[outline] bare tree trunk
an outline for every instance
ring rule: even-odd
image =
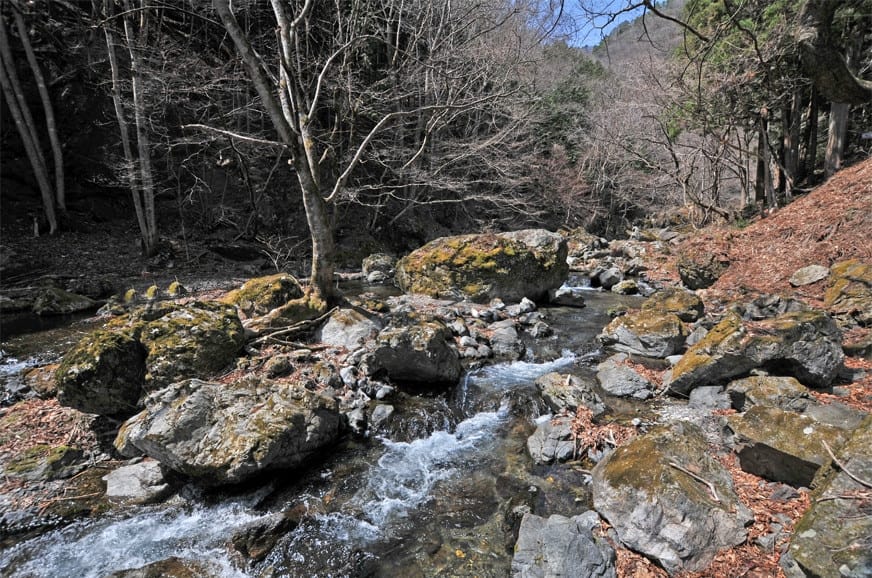
[[[8,40],[5,17],[0,16],[0,83],[18,131],[34,172],[41,194],[44,209],[49,225],[49,233],[54,234],[57,230],[57,220],[54,207],[54,196],[52,192],[44,157],[41,150],[33,119],[28,107],[17,75]]]
[[[829,177],[841,168],[846,139],[848,114],[850,106],[846,103],[837,103],[833,102],[831,105],[825,163],[825,175]]]
[[[140,234],[143,244],[148,236],[148,228],[143,209],[142,201],[135,169],[135,160],[132,149],[127,121],[124,111],[120,85],[120,76],[115,47],[116,43],[111,27],[107,24],[104,29],[107,46],[107,50],[111,73],[113,102],[119,129],[125,160],[125,173],[129,184]]]
[[[792,95],[790,107],[785,109],[786,114],[783,139],[785,184],[784,190],[788,199],[790,199],[799,173],[799,151],[801,120],[802,100],[802,93],[800,89],[796,89]]]
[[[64,172],[62,150],[57,130],[53,108],[44,77],[35,56],[23,17],[19,11],[13,3],[13,12],[18,30],[27,59],[37,85],[44,111],[46,126],[53,153],[55,176],[55,197],[58,206],[62,211],[66,211]]]
[[[143,202],[143,210],[146,227],[146,231],[143,241],[143,253],[148,256],[153,255],[157,247],[157,231],[154,200],[154,188],[150,154],[150,146],[144,112],[144,104],[142,100],[141,75],[141,56],[139,52],[142,47],[141,37],[137,38],[133,30],[130,15],[124,15],[123,20],[126,41],[131,61],[131,73],[133,104]],[[140,24],[140,34],[144,34],[144,21],[147,11],[139,12]],[[131,7],[129,2],[125,2],[125,9],[129,11]]]
[[[802,163],[802,178],[807,179],[813,176],[817,159],[817,145],[819,106],[819,98],[816,89],[812,86],[806,122],[806,129],[804,137],[804,142],[805,154]]]

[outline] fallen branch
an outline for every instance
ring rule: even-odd
[[[265,329],[268,333],[262,333],[250,343],[253,345],[261,343],[273,338],[298,332],[311,327],[320,323],[326,319],[336,311],[339,307],[334,307],[322,315],[314,319],[304,320],[287,327],[281,328],[276,328],[273,330]]]
[[[820,442],[834,463],[845,473],[852,479],[861,485],[866,487],[872,489],[872,482],[867,481],[855,475],[840,461],[836,457],[827,443],[823,440]]]
[[[714,484],[711,482],[694,473],[674,462],[669,462],[669,465],[674,468],[685,473],[694,479],[706,485],[709,490],[712,497],[715,502],[722,503],[718,496]]]
[[[77,500],[95,497],[100,496],[105,493],[101,491],[91,493],[68,497],[59,497],[50,499],[43,503],[39,510],[40,515],[44,514],[47,509],[51,505],[56,502]]]

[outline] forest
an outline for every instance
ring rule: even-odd
[[[336,236],[349,229],[366,230],[373,246],[405,251],[446,232],[517,229],[532,225],[584,228],[611,238],[624,236],[635,225],[680,214],[697,226],[716,220],[734,221],[779,206],[869,150],[871,7],[865,0],[607,2],[585,1],[347,1],[241,2],[33,1],[4,0],[2,7],[2,161],[4,228],[22,218],[35,235],[73,228],[94,198],[111,199],[135,225],[143,255],[154,256],[169,239],[210,234],[218,229],[255,244],[278,260],[305,251],[312,285],[328,292],[334,269],[343,259]],[[625,15],[634,15],[591,48],[579,46]]]

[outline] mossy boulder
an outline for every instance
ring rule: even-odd
[[[825,442],[833,449],[841,447],[848,438],[848,431],[818,421],[808,416],[767,406],[755,406],[743,414],[728,417],[729,426],[735,433],[734,444],[743,470],[771,480],[797,486],[809,486],[819,468],[830,460],[821,442]]]
[[[793,377],[767,376],[752,376],[730,382],[726,389],[734,409],[743,412],[757,406],[773,407],[788,411],[803,412],[810,404],[814,403],[808,389]]]
[[[228,384],[207,382],[195,379],[183,381],[153,393],[146,399],[146,409],[123,423],[115,442],[116,448],[125,456],[145,454],[171,469],[208,485],[218,485],[238,483],[265,471],[298,467],[324,447],[334,442],[340,434],[341,420],[336,401],[296,386],[249,378]]]
[[[434,240],[403,258],[397,263],[396,282],[404,292],[424,294],[436,298],[463,298],[478,302],[486,302],[498,297],[506,301],[518,302],[525,297],[535,301],[546,298],[549,290],[561,286],[568,273],[566,241],[561,235],[543,230],[532,229],[507,233],[453,236]]]
[[[452,346],[454,341],[452,331],[439,319],[415,314],[395,319],[377,335],[368,355],[368,366],[371,374],[384,373],[391,380],[400,384],[428,386],[456,385],[462,371],[459,354]]]
[[[745,321],[732,311],[701,340],[689,348],[672,370],[668,384],[670,392],[685,395],[696,386],[720,384],[745,375],[753,368],[762,368],[774,374],[795,377],[806,386],[825,387],[831,384],[841,368],[844,358],[841,346],[841,333],[832,318],[822,311],[810,310],[792,312],[759,321]]]
[[[621,542],[629,548],[655,560],[671,574],[683,571],[698,571],[706,567],[719,550],[742,543],[747,537],[745,527],[753,517],[736,495],[730,474],[712,455],[702,430],[694,424],[680,421],[667,426],[660,426],[620,447],[599,462],[591,473],[594,509],[613,526]],[[714,487],[714,491],[698,478],[704,479]],[[697,477],[692,476],[678,467],[694,473]]]
[[[244,343],[244,328],[233,306],[210,302],[193,302],[182,306],[170,307],[164,315],[147,323],[140,331],[140,340],[146,351],[146,388],[151,391],[179,380],[192,377],[205,377],[231,364]]]
[[[71,293],[55,287],[49,287],[44,289],[38,294],[33,303],[32,308],[33,312],[40,316],[59,315],[64,315],[96,309],[98,305],[97,302],[85,296]]]
[[[10,477],[19,478],[31,481],[44,481],[68,478],[82,471],[85,467],[82,450],[64,445],[55,446],[40,444],[31,447],[8,460],[3,470],[3,474]]]
[[[135,413],[145,380],[145,349],[129,332],[118,330],[98,330],[82,338],[64,357],[55,374],[58,390],[58,399],[61,404],[89,413],[111,416],[128,416]]]
[[[716,282],[729,266],[729,261],[725,256],[703,251],[692,253],[685,253],[679,256],[677,267],[680,278],[686,287],[692,290],[708,288]]]
[[[683,349],[688,332],[681,320],[674,314],[648,310],[644,310],[626,314],[612,320],[598,337],[603,345],[622,352],[650,357],[665,358]]]
[[[286,303],[303,295],[303,291],[298,281],[292,275],[285,273],[278,274],[250,279],[239,288],[227,294],[221,301],[235,306],[247,316],[265,315],[272,310]]]
[[[641,309],[647,311],[675,314],[678,318],[685,322],[692,322],[701,318],[704,313],[704,306],[702,301],[696,293],[677,287],[668,287],[657,292],[643,302]]]
[[[796,525],[792,539],[789,552],[806,575],[828,578],[872,576],[872,549],[869,544],[869,538],[872,534],[872,517],[869,512],[868,499],[861,499],[862,493],[870,490],[845,472],[849,471],[857,478],[867,481],[872,480],[872,417],[867,417],[840,450],[833,449],[845,469],[834,466],[830,461],[822,468],[815,479],[810,508]]]
[[[825,294],[825,307],[834,314],[860,325],[865,326],[872,326],[872,265],[855,259],[836,263],[830,268],[830,277],[831,283]]]

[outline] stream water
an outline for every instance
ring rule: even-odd
[[[285,474],[261,481],[258,487],[215,496],[188,487],[167,504],[116,511],[98,518],[83,520],[0,550],[0,577],[99,577],[173,557],[197,561],[212,575],[225,577],[439,576],[508,576],[511,562],[513,508],[524,505],[535,506],[537,513],[573,515],[590,507],[583,474],[569,468],[534,468],[527,455],[525,441],[543,408],[536,401],[534,379],[551,371],[567,371],[591,381],[597,356],[595,336],[608,320],[607,308],[633,299],[590,291],[585,309],[544,309],[556,336],[531,348],[528,361],[492,365],[467,374],[453,391],[396,408],[402,420],[426,422],[430,427],[404,429],[420,433],[403,440],[376,437],[343,442],[325,461],[298,475]],[[297,528],[282,537],[266,559],[247,566],[231,553],[227,542],[241,528],[273,514],[292,510],[305,512]],[[440,421],[433,422],[431,413],[440,414]]]

